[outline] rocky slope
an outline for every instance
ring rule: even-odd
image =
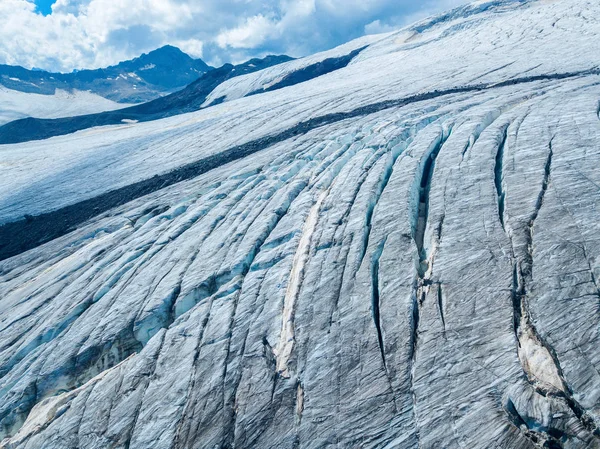
[[[2,448],[497,448],[600,448],[600,74],[597,45],[600,29],[600,4],[590,1],[481,1],[388,35],[348,44],[343,50],[363,49],[346,67],[270,92],[268,81],[300,69],[284,65],[239,77],[217,87],[213,97],[226,101],[199,111],[144,123],[95,128],[42,141],[0,146],[0,304],[0,435]]]

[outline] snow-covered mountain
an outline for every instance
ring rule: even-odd
[[[588,0],[482,0],[389,34],[364,38],[326,53],[225,79],[199,91],[197,111],[177,113],[138,123],[132,118],[110,126],[86,127],[47,139],[0,146],[0,428],[1,448],[483,448],[600,448],[600,228],[600,3]],[[51,129],[58,122],[40,121]]]
[[[182,88],[192,82],[212,68],[200,59],[194,59],[177,48],[167,45],[131,60],[122,62],[114,66],[92,70],[82,70],[69,73],[53,73],[40,70],[30,70],[16,66],[0,65],[0,84],[9,89],[22,92],[49,95],[53,95],[57,89],[67,91],[77,90],[90,92],[113,101],[123,103],[139,103],[154,99]]]

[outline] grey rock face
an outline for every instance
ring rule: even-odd
[[[546,76],[568,72],[558,59],[554,69],[530,79],[498,70],[484,89],[439,92],[435,72],[426,97],[338,118],[275,143],[260,151],[136,199],[93,218],[69,234],[0,263],[0,431],[2,448],[442,448],[600,448],[600,220],[600,79],[588,55],[574,49],[580,65],[569,76]],[[390,81],[386,98],[379,78],[349,101],[341,93],[382,54],[391,61],[417,44],[411,39],[396,53],[399,35],[391,35],[363,50],[364,63],[348,66],[331,78],[331,97],[304,99],[298,86],[213,107],[216,113],[237,104],[248,120],[231,139],[238,143],[259,137],[245,128],[261,121],[263,137],[329,111],[324,104],[352,101],[355,108],[398,97]],[[538,2],[495,2],[467,16],[464,9],[441,20],[461,42],[467,36],[499,36],[531,18],[545,30],[561,15],[583,30],[599,6],[584,2]],[[496,63],[459,69],[449,83],[463,87],[497,67]],[[180,119],[207,121],[193,137],[215,140],[214,115],[203,112]],[[547,56],[569,41],[548,31],[544,40]],[[289,99],[289,115],[269,107],[283,98]],[[224,135],[213,154],[226,150]],[[179,157],[193,158],[192,149],[183,149]],[[564,11],[574,7],[584,14],[570,16]],[[105,175],[106,189],[116,181]]]

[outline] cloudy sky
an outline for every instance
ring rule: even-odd
[[[213,66],[226,62],[240,62],[251,57],[269,54],[286,54],[297,57],[330,48],[362,35],[393,30],[421,18],[467,2],[467,0],[0,0],[0,63],[58,71],[70,71],[77,68],[96,68],[116,63],[167,44],[175,45],[194,57],[201,57]]]

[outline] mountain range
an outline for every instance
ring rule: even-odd
[[[69,91],[73,90],[88,91],[110,100],[121,103],[138,103],[151,100],[184,87],[192,82],[211,69],[203,60],[192,58],[175,47],[167,45],[131,60],[122,62],[114,66],[92,70],[82,70],[69,73],[55,73],[38,70],[30,70],[16,66],[0,65],[0,84],[10,89],[22,92],[53,95],[57,89]]]

